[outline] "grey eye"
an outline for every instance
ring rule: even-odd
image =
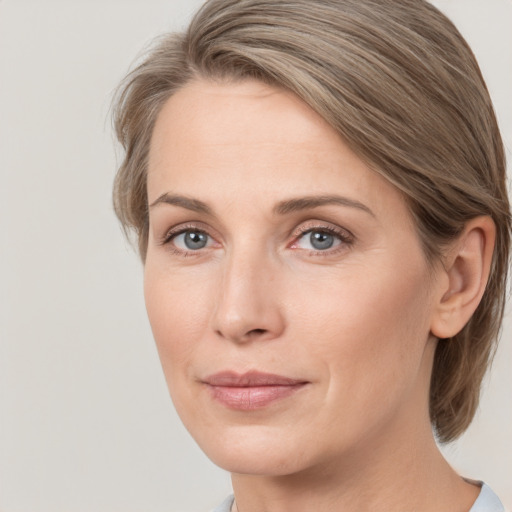
[[[205,248],[209,243],[209,236],[205,233],[198,231],[185,231],[175,236],[173,240],[174,245],[180,249],[185,250],[199,250]]]
[[[311,245],[314,249],[319,250],[325,250],[330,248],[334,245],[335,241],[335,237],[333,235],[326,232],[318,231],[312,231],[309,235]]]
[[[349,241],[343,238],[339,233],[331,232],[327,229],[319,229],[312,229],[304,232],[294,245],[295,248],[318,251],[326,251],[336,247],[344,243],[349,243]]]

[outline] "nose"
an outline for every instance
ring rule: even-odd
[[[213,328],[217,336],[236,343],[245,343],[257,340],[270,340],[280,337],[285,329],[285,320],[280,299],[278,271],[277,265],[262,255],[246,254],[232,254],[226,260],[222,270],[218,301],[214,309],[213,322]]]

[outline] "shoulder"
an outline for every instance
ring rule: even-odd
[[[475,502],[469,512],[506,512],[500,500],[490,487],[482,482],[480,494]],[[234,500],[233,495],[230,495],[218,506],[210,512],[230,512]]]
[[[505,509],[503,505],[500,500],[490,487],[482,482],[480,494],[472,507],[469,512],[505,512]]]
[[[231,510],[232,504],[233,506],[234,496],[230,495],[218,506],[211,511],[212,512],[230,512]]]

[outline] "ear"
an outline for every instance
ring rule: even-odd
[[[441,271],[441,277],[438,281],[439,286],[431,324],[431,333],[440,339],[452,337],[462,330],[473,314],[482,298],[489,276],[496,233],[495,223],[489,216],[481,216],[473,219],[467,223],[463,232],[453,244],[444,261],[444,267]]]

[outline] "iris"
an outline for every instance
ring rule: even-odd
[[[207,244],[208,240],[208,235],[200,232],[189,231],[189,232],[184,233],[184,243],[187,248],[191,250],[196,250],[204,248]]]
[[[310,240],[311,246],[318,250],[323,250],[328,249],[332,247],[334,243],[334,236],[328,233],[319,231],[312,231],[310,235]]]

